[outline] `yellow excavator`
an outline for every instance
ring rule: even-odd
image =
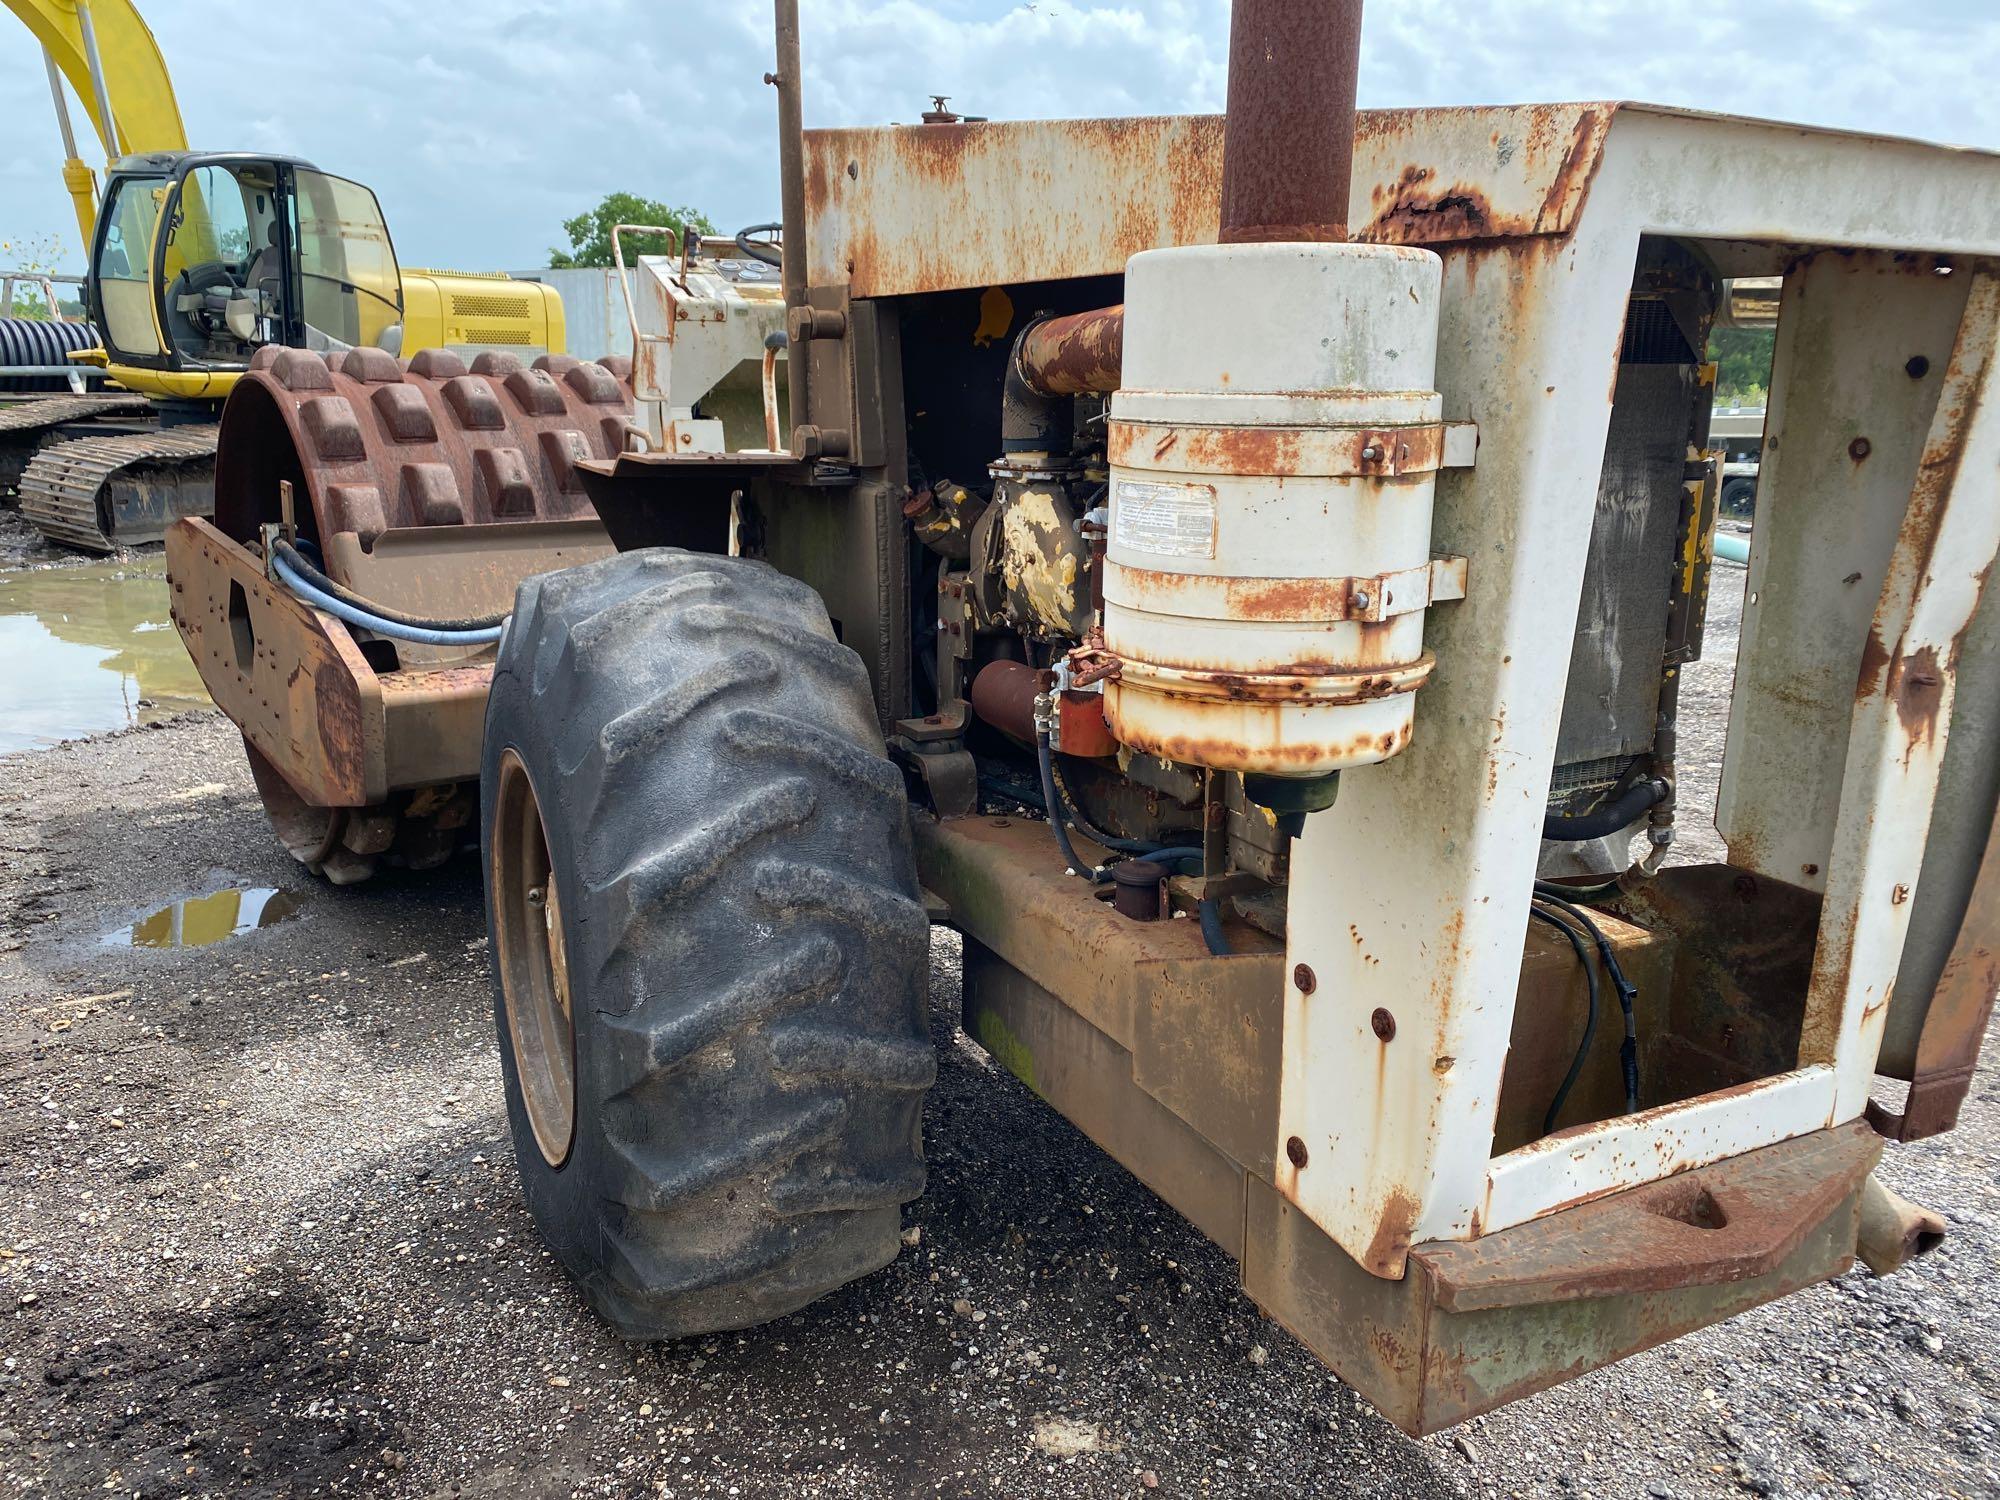
[[[157,42],[130,0],[0,0],[42,45],[65,154],[63,174],[90,257],[86,302],[102,346],[70,357],[101,366],[108,389],[0,406],[0,487],[12,487],[23,515],[53,541],[97,552],[160,538],[176,517],[212,511],[218,414],[223,400],[261,352],[300,347],[328,354],[366,346],[406,357],[428,347],[464,351],[498,347],[529,357],[562,351],[564,326],[560,298],[548,286],[499,276],[401,270],[374,192],[290,156],[189,150],[174,89]],[[73,89],[108,157],[103,185],[80,156],[63,83]]]

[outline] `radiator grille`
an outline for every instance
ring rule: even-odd
[[[529,315],[529,299],[518,295],[485,293],[453,293],[451,297],[451,310],[454,317],[525,318]]]

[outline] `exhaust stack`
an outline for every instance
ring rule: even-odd
[[[1347,240],[1363,0],[1333,0],[1300,6],[1293,0],[1236,0],[1232,13],[1219,240],[1225,244],[1265,242],[1337,242]]]

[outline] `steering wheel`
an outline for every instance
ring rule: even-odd
[[[221,287],[237,290],[242,289],[242,283],[227,262],[212,261],[184,270],[177,279],[179,294],[198,293]]]
[[[174,279],[168,299],[168,310],[186,321],[190,327],[206,337],[222,331],[222,321],[227,294],[242,290],[242,284],[227,263],[213,260],[184,270]],[[181,310],[181,300],[187,297],[199,298],[193,307]]]

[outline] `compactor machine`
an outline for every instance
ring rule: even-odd
[[[922,1192],[931,922],[962,933],[965,1031],[1238,1261],[1244,1291],[1407,1432],[1429,1432],[1845,1271],[1857,1256],[1888,1271],[1943,1233],[1874,1176],[1886,1145],[1952,1128],[1996,987],[1999,624],[1988,583],[2000,532],[2000,157],[1873,137],[1614,103],[1355,112],[1360,4],[1236,0],[1226,117],[974,122],[802,131],[796,0],[777,0],[784,325],[748,325],[691,254],[653,276],[628,425],[592,367],[405,369],[380,351],[280,354],[230,400],[218,522],[181,521],[169,545],[178,620],[211,686],[321,835],[453,736],[476,773],[500,1049],[519,1172],[538,1226],[598,1310],[633,1338],[693,1334],[770,1320],[894,1258],[902,1206]],[[1716,823],[1726,860],[1678,860],[1682,672],[1701,654],[1721,456],[1709,446],[1707,334],[1731,280],[1781,277],[1776,361]],[[744,441],[703,407],[714,371],[744,367],[764,342],[789,360],[788,419]],[[494,641],[420,673],[411,630],[467,626],[477,611],[430,580],[526,570]],[[592,561],[522,570],[503,517],[558,497],[563,524],[602,526]],[[362,602],[297,588],[305,540]],[[448,726],[409,704],[459,689]]]

